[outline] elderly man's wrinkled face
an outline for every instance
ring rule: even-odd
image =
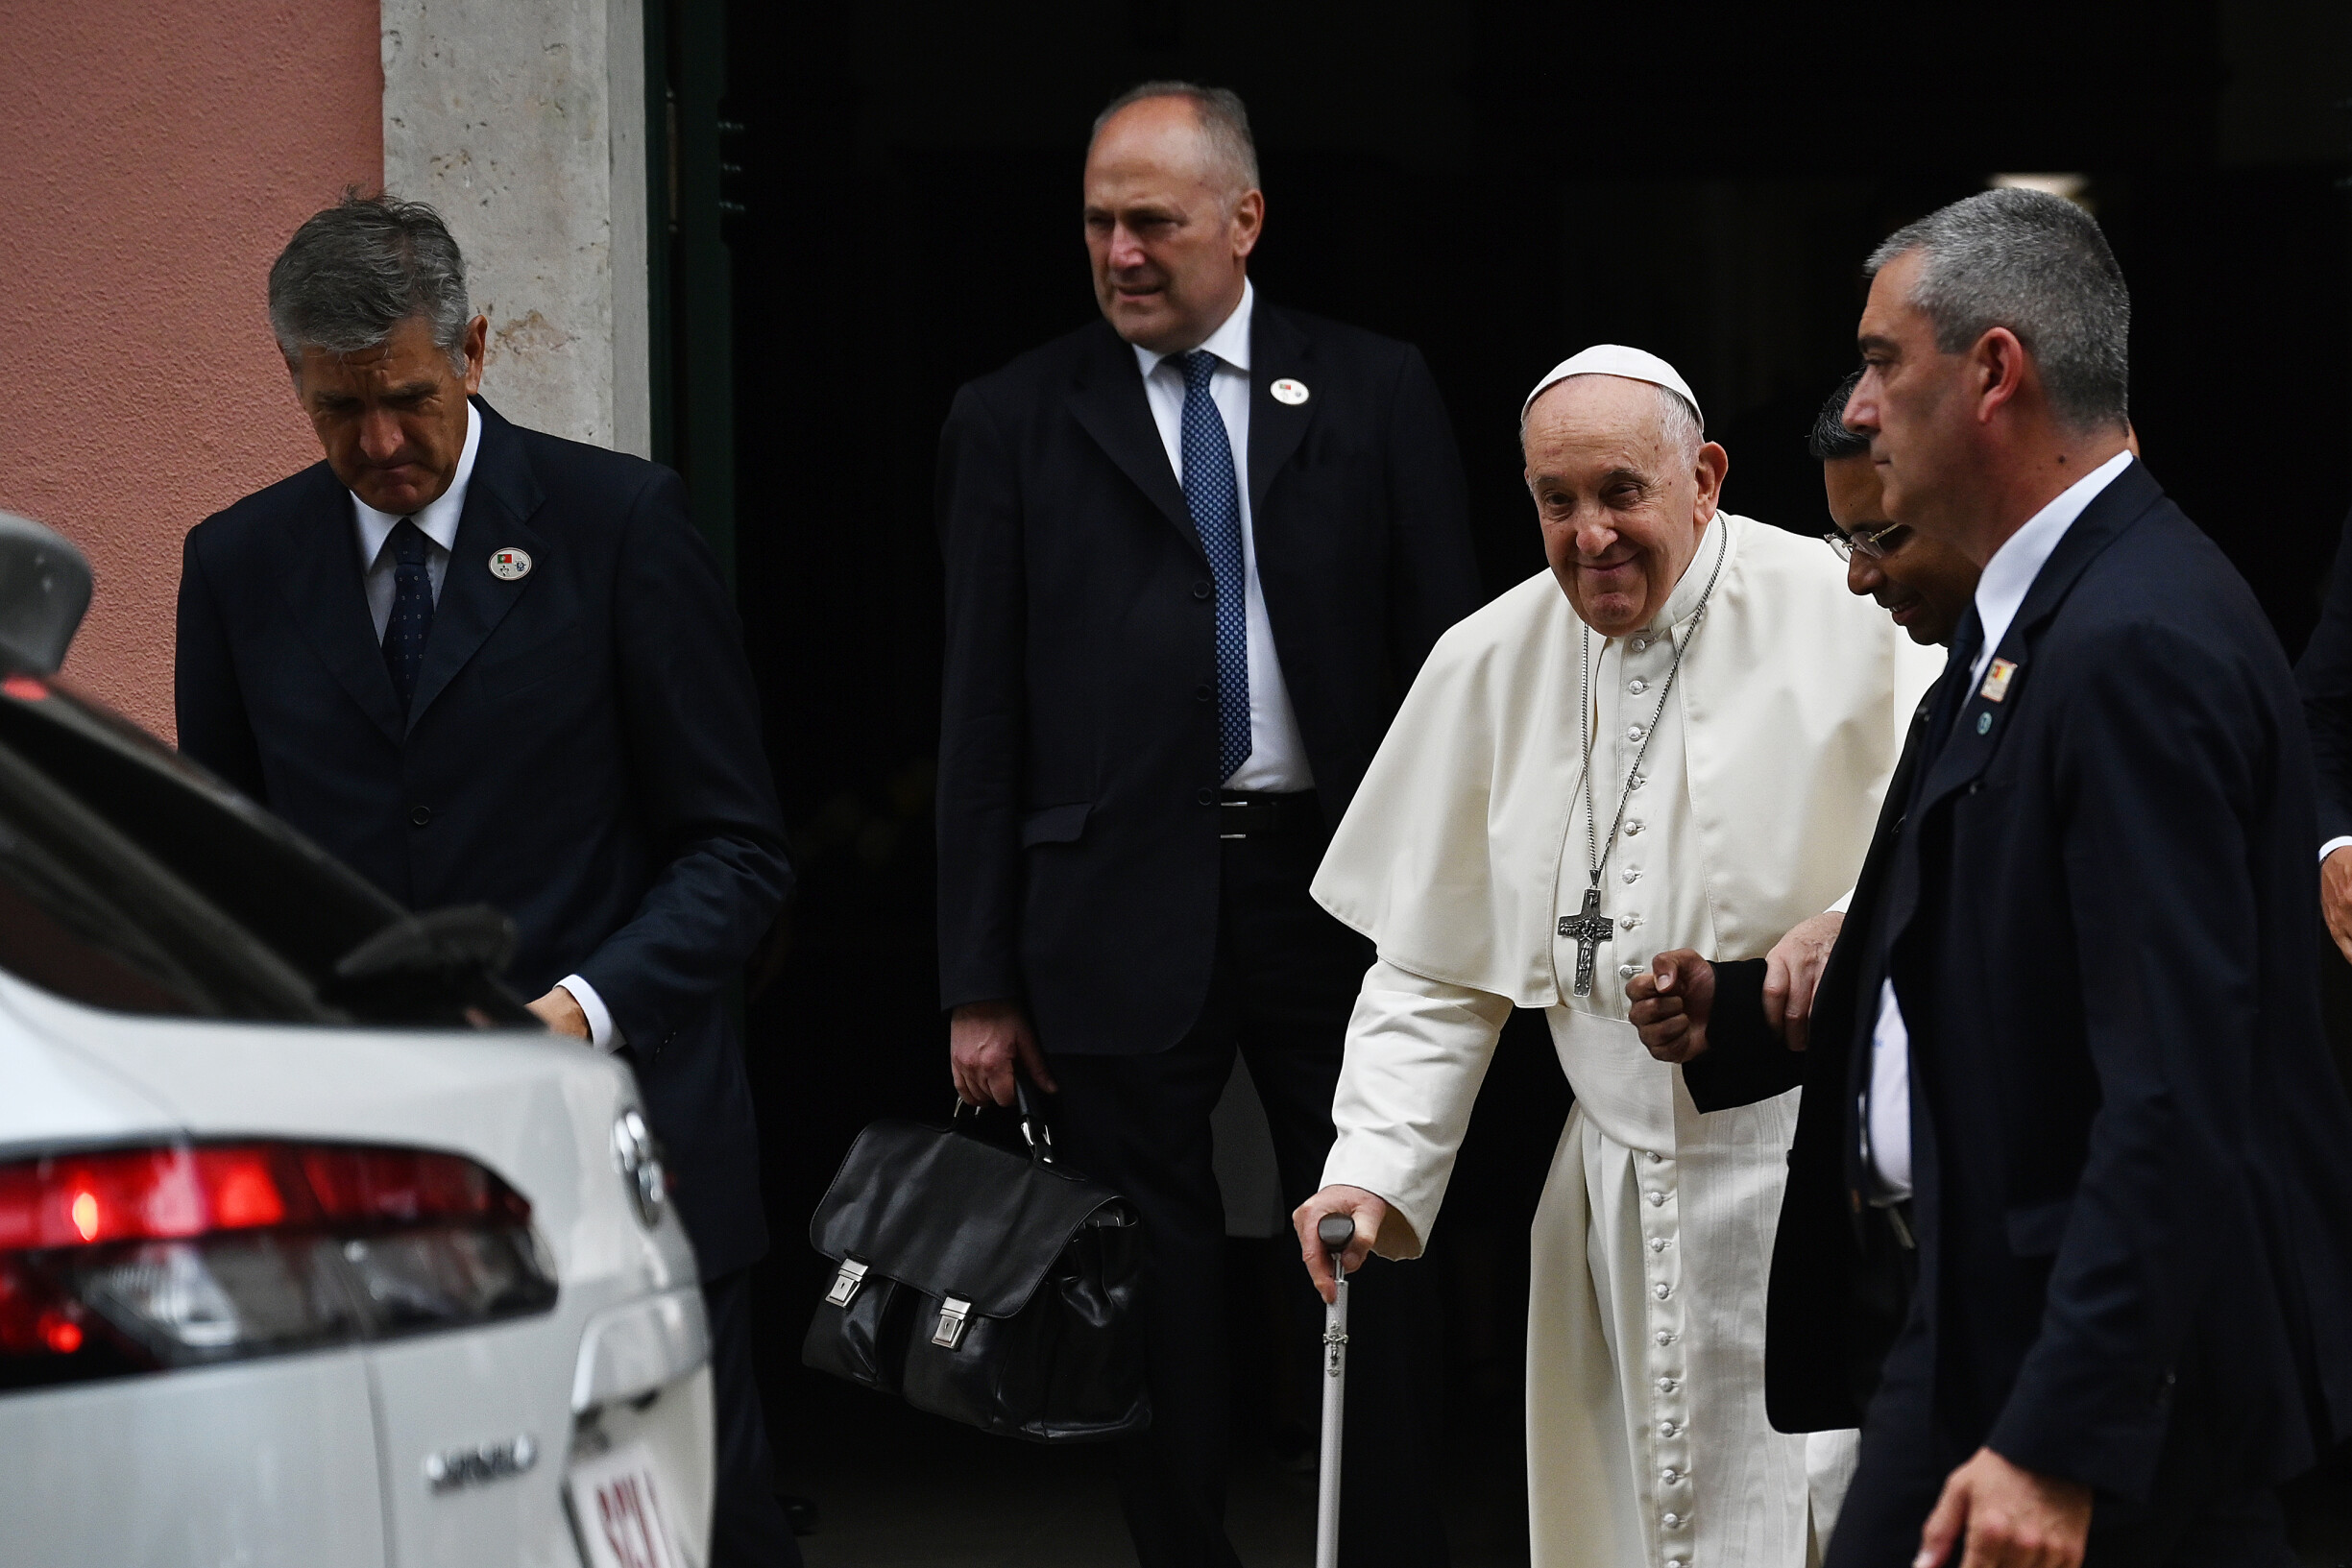
[[[1681,448],[1667,436],[1659,389],[1649,383],[1602,374],[1572,376],[1546,390],[1528,411],[1524,446],[1525,478],[1538,509],[1548,561],[1581,619],[1608,638],[1627,635],[1650,623],[1691,563],[1715,507],[1729,460],[1722,446],[1705,442],[1694,452]]]
[[[1870,536],[1882,551],[1878,557],[1855,548],[1848,559],[1847,583],[1851,593],[1873,598],[1920,645],[1948,644],[1973,597],[1978,574],[1976,567],[1954,549],[1885,516],[1878,470],[1867,453],[1824,462],[1825,490],[1832,521],[1850,536]]]
[[[410,516],[443,495],[454,478],[467,435],[467,398],[480,388],[488,323],[477,315],[469,326],[463,346],[466,363],[462,375],[432,336],[428,322],[420,315],[398,323],[382,345],[344,355],[305,345],[294,373],[295,389],[338,479],[366,504],[389,515]]]
[[[1218,160],[1189,100],[1167,97],[1146,99],[1126,108],[1105,124],[1088,155],[1084,178],[1084,225],[1098,303],[1123,339],[1155,354],[1198,348],[1230,314],[1242,298],[1247,258],[1260,234],[1264,199],[1256,190],[1235,191],[1230,171]]]

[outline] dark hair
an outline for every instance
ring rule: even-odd
[[[1896,232],[1874,252],[1867,265],[1871,274],[1916,251],[1922,258],[1909,300],[1932,321],[1940,352],[1959,353],[1996,326],[2012,330],[2036,362],[2053,412],[2062,422],[2076,429],[2127,424],[2128,289],[2097,222],[2074,203],[2045,191],[2008,187],[1989,190],[1948,205]]]
[[[1869,438],[1848,427],[1842,422],[1842,413],[1864,373],[1857,368],[1845,377],[1819,411],[1808,437],[1807,449],[1812,457],[1825,462],[1866,454],[1870,447]]]
[[[269,314],[278,343],[290,367],[298,365],[304,345],[345,354],[381,345],[401,320],[424,318],[436,343],[462,372],[465,330],[472,317],[461,252],[439,214],[428,205],[363,194],[353,187],[335,205],[313,215],[299,228],[270,270],[268,288]]]

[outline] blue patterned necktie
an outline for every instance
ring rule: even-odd
[[[1183,355],[1186,389],[1181,420],[1182,482],[1188,508],[1211,567],[1216,589],[1216,654],[1219,704],[1219,780],[1229,778],[1251,754],[1250,711],[1245,603],[1246,589],[1240,502],[1229,435],[1210,393],[1219,357],[1204,349]]]
[[[382,645],[383,656],[403,713],[408,712],[434,613],[426,538],[409,518],[400,519],[387,541],[396,564],[396,592]]]

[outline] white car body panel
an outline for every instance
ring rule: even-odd
[[[588,1446],[601,1451],[617,1425],[647,1444],[686,1526],[688,1554],[698,1565],[708,1535],[713,1465],[707,1342],[691,1249],[672,1208],[645,1226],[612,1149],[615,1120],[640,1102],[626,1066],[574,1043],[529,1032],[413,1031],[193,1022],[97,1012],[0,977],[0,1153],[160,1138],[274,1137],[409,1146],[463,1152],[490,1168],[524,1195],[556,1267],[558,1300],[547,1314],[350,1348],[0,1395],[0,1566],[64,1563],[542,1564],[570,1568],[580,1560],[563,1503],[564,1469],[575,1434],[574,1390],[627,1388],[644,1407],[616,1404],[583,1421]],[[536,1461],[520,1473],[436,1491],[425,1476],[428,1457],[530,1435]]]
[[[273,1568],[383,1568],[386,1562],[366,1362],[354,1349],[0,1395],[0,1563],[57,1568],[72,1565]]]

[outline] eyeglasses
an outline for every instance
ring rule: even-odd
[[[1849,561],[1856,550],[1872,559],[1882,559],[1900,550],[1907,541],[1909,532],[1906,524],[1891,523],[1882,528],[1848,533],[1843,530],[1832,530],[1821,535],[1842,561]]]

